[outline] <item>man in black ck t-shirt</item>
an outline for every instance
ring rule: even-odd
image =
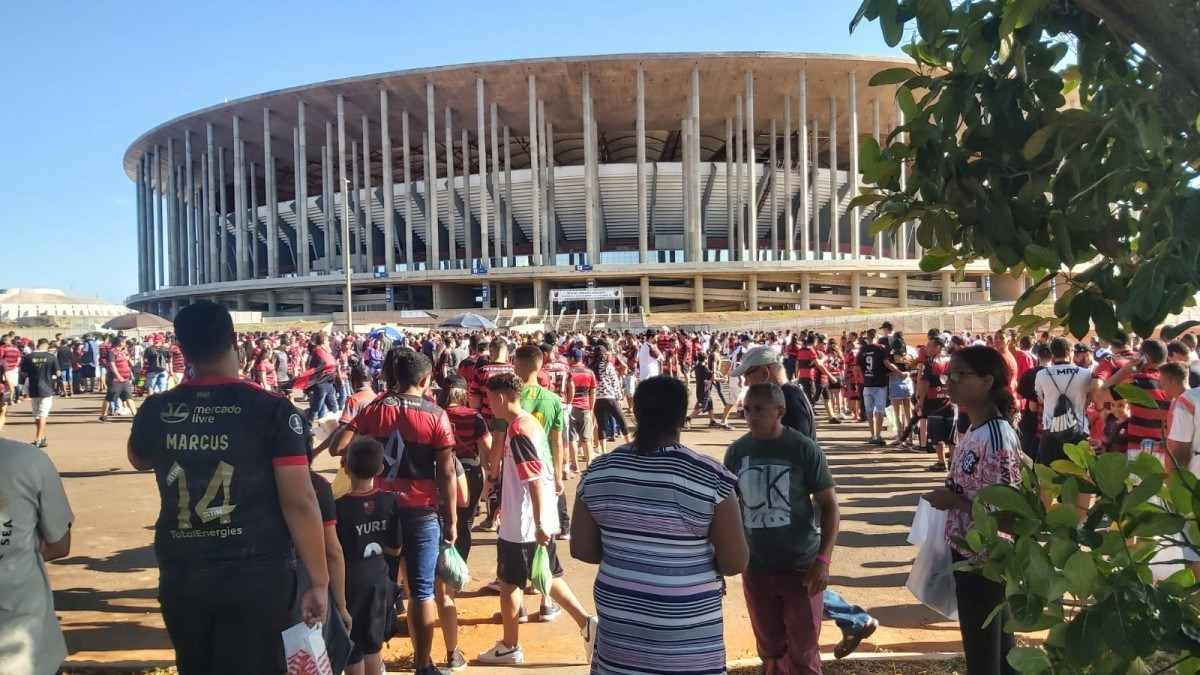
[[[889,356],[888,351],[883,344],[887,338],[881,338],[879,343],[868,343],[858,351],[857,363],[863,374],[863,400],[864,410],[868,417],[871,435],[868,442],[881,446],[885,444],[882,435],[886,410],[888,403],[888,370],[885,364]]]
[[[159,600],[181,673],[282,673],[286,671],[281,634],[300,617],[310,625],[327,620],[329,578],[325,558],[322,522],[308,471],[309,430],[302,415],[285,399],[240,379],[232,319],[223,306],[205,300],[185,307],[175,319],[175,335],[196,377],[168,392],[148,398],[135,417],[128,446],[129,461],[137,470],[154,469],[161,501],[154,546],[160,570]],[[299,613],[294,602],[297,581],[296,552],[304,564],[312,585],[301,595]]]

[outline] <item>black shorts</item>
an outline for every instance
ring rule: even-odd
[[[181,675],[220,673],[255,675],[285,673],[286,669],[281,632],[298,622],[298,610],[296,606],[297,572],[289,562],[225,564],[201,568],[165,565],[160,570],[159,599],[166,628],[176,652],[176,661]]]
[[[397,585],[389,578],[388,566],[383,556],[376,556],[370,559],[349,562],[346,567],[346,603],[352,618],[351,639],[354,646],[347,662],[352,664],[361,661],[364,655],[378,653],[389,635],[390,623],[394,617],[393,602]]]
[[[497,539],[497,577],[500,581],[522,589],[529,583],[533,555],[538,545],[536,542],[528,543],[509,542],[502,539]],[[553,577],[557,578],[562,577],[564,573],[556,554],[555,543],[552,539],[546,546],[549,555],[550,569]]]
[[[132,396],[132,391],[131,382],[109,382],[105,397],[105,400],[110,403],[115,402],[119,399],[121,401],[129,401]]]
[[[96,369],[94,365],[85,365],[87,364],[81,366],[79,374],[82,378],[88,379],[92,379],[96,377]]]
[[[820,381],[807,378],[800,378],[797,382],[805,392],[810,402],[815,405],[821,398],[824,392],[824,386]]]

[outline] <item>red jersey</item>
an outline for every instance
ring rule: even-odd
[[[111,349],[107,342],[102,342],[99,347],[99,366],[107,368],[109,364],[110,353]]]
[[[18,369],[22,356],[21,350],[13,345],[9,345],[0,347],[0,360],[3,360],[5,368],[10,371],[15,371]]]
[[[948,391],[946,385],[950,362],[951,358],[947,355],[943,354],[934,358],[926,364],[922,373],[922,377],[927,384],[926,395],[927,400],[943,400],[948,398]]]
[[[539,374],[539,384],[557,394],[561,399],[565,400],[565,394],[570,376],[570,368],[568,364],[560,360],[556,360],[544,364]],[[545,382],[542,382],[544,376]]]
[[[109,363],[110,379],[125,382],[132,380],[132,369],[130,361],[124,350],[120,349],[114,349],[109,351]]]
[[[277,387],[278,383],[275,367],[272,359],[265,359],[255,363],[253,376],[255,381],[262,385],[273,389]]]
[[[446,411],[452,426],[455,442],[454,451],[459,460],[466,465],[479,465],[478,441],[488,433],[487,425],[480,413],[472,408],[465,406],[449,406]]]
[[[589,369],[580,365],[570,366],[569,374],[571,381],[575,386],[574,396],[571,403],[574,408],[589,411],[591,394],[597,388],[597,381],[594,373]]]
[[[490,362],[477,367],[476,371],[475,388],[481,402],[480,407],[480,412],[487,421],[494,419],[490,406],[485,385],[490,378],[501,374],[510,374],[514,372],[513,366],[508,363],[494,363]]]
[[[673,352],[676,346],[676,340],[671,334],[659,334],[656,339],[656,343],[659,351],[665,354]]]
[[[1126,435],[1127,441],[1126,450],[1138,450],[1143,440],[1151,440],[1158,443],[1164,443],[1166,430],[1165,424],[1171,401],[1165,391],[1161,388],[1159,372],[1157,368],[1146,367],[1135,371],[1128,382],[1141,389],[1155,401],[1156,405],[1152,408],[1129,403],[1129,418]],[[1119,399],[1119,395],[1114,389],[1113,396]]]
[[[180,348],[177,344],[172,344],[169,350],[172,370],[175,373],[182,374],[186,367],[185,358]]]
[[[365,406],[349,424],[348,428],[358,433],[373,437],[384,445],[384,472],[375,478],[374,483],[377,488],[396,493],[397,504],[403,508],[435,509],[439,501],[435,481],[435,460],[437,452],[455,447],[453,428],[446,412],[423,397],[415,395],[387,393]]]
[[[1125,351],[1114,353],[1098,362],[1093,370],[1093,377],[1104,381],[1110,377],[1127,364],[1140,358],[1136,352],[1126,349]]]
[[[801,347],[796,353],[795,377],[799,379],[819,380],[819,373],[817,366],[820,360],[820,355],[816,350],[810,347]]]
[[[347,424],[355,418],[359,412],[378,397],[377,393],[368,385],[351,394],[346,403],[339,421],[343,424]]]

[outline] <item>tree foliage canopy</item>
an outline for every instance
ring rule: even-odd
[[[1035,282],[1018,303],[1012,324],[1028,331],[1054,322],[1080,337],[1092,327],[1103,337],[1123,328],[1148,336],[1170,315],[1192,305],[1200,283],[1200,2],[1181,0],[864,0],[850,25],[852,31],[863,18],[878,22],[887,44],[897,46],[910,23],[916,28],[903,50],[913,58],[913,68],[893,68],[877,74],[870,84],[899,84],[896,99],[906,121],[880,145],[869,138],[861,140],[860,165],[871,186],[855,199],[856,205],[876,205],[875,231],[892,230],[907,222],[917,222],[916,237],[927,252],[920,265],[928,271],[986,258],[995,273],[1030,274]],[[1068,286],[1058,285],[1053,317],[1034,314],[1050,292],[1050,278],[1065,272]],[[901,165],[908,167],[908,181],[901,189]]]

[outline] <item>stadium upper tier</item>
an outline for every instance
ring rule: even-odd
[[[747,272],[747,262],[769,262],[774,271],[810,269],[813,261],[827,261],[833,268],[871,258],[871,270],[915,271],[920,249],[907,229],[887,238],[870,236],[867,215],[845,207],[858,188],[857,147],[861,135],[885,136],[901,122],[892,86],[868,87],[873,74],[907,62],[889,58],[804,54],[717,53],[709,54],[648,54],[534,59],[408,70],[330,81],[251,96],[181,116],[142,135],[126,151],[123,167],[137,185],[140,292],[129,300],[137,305],[240,291],[271,292],[277,279],[332,287],[347,261],[356,278],[355,294],[386,286],[421,285],[439,306],[440,281],[485,283],[492,270],[530,283],[562,268],[601,272],[608,266],[712,263],[708,269]]]

